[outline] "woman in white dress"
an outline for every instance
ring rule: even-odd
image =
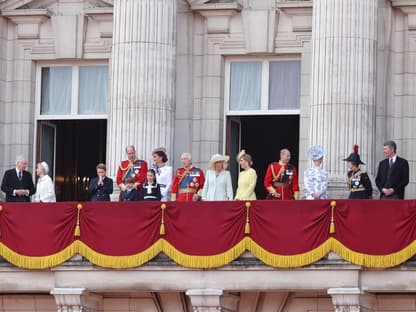
[[[322,164],[324,155],[324,151],[322,147],[318,145],[312,145],[308,150],[308,158],[313,161],[313,166],[307,169],[304,173],[304,183],[306,191],[306,199],[326,199],[327,197],[328,173],[322,168]]]
[[[202,192],[202,200],[212,201],[221,200],[233,200],[233,192],[230,172],[226,169],[227,164],[229,157],[218,154],[214,154],[209,163],[208,169],[205,176],[205,181],[204,186]]]
[[[156,174],[156,180],[160,186],[162,197],[161,201],[169,201],[170,197],[172,183],[173,175],[173,171],[171,166],[167,166],[166,163],[168,160],[166,153],[166,149],[164,147],[160,147],[153,150],[152,153],[153,164],[152,167]]]
[[[49,166],[45,161],[37,163],[36,174],[38,177],[36,188],[36,193],[33,195],[32,200],[34,202],[56,202],[55,189],[52,180],[48,175],[49,171]]]

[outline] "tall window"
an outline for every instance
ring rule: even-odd
[[[299,60],[258,59],[254,60],[238,60],[229,62],[226,88],[226,96],[227,110],[229,114],[234,114],[273,113],[277,114],[282,113],[299,113],[300,103],[301,69],[301,64]]]
[[[272,110],[279,109],[299,109],[300,105],[300,82],[301,72],[300,61],[271,61],[269,64],[269,99],[268,108]]]
[[[107,113],[108,75],[108,65],[74,65],[70,66],[50,66],[41,68],[40,116],[55,116],[58,118],[61,116],[97,115],[103,115]]]
[[[255,110],[260,109],[261,101],[261,86],[262,62],[231,62],[230,87],[230,110]]]

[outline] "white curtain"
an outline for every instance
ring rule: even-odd
[[[41,98],[41,114],[48,115],[54,115],[69,114],[71,111],[71,96],[72,74],[72,68],[68,66],[55,66],[57,67],[42,68]]]
[[[261,108],[261,80],[262,62],[232,62],[231,65],[230,90],[230,110],[256,110]]]
[[[108,66],[104,65],[100,66],[79,66],[79,105],[78,109],[80,114],[105,114],[107,111],[107,103],[108,81]]]
[[[269,73],[269,109],[298,109],[300,106],[300,96],[301,74],[301,65],[300,61],[276,61],[270,62]]]

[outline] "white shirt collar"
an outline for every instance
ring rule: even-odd
[[[396,162],[397,158],[397,154],[394,155],[394,156],[389,159],[392,159],[393,164]]]

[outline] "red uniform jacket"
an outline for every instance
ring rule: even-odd
[[[193,201],[193,195],[201,192],[204,185],[205,179],[203,171],[200,169],[192,166],[192,167],[187,169],[183,168],[176,170],[173,180],[171,194],[177,194],[177,201]]]
[[[264,181],[264,185],[268,194],[270,194],[269,188],[273,187],[279,195],[278,197],[272,197],[268,196],[268,198],[282,200],[292,200],[295,192],[299,192],[298,177],[296,169],[293,165],[289,164],[283,165],[283,169],[281,164],[276,162],[269,165],[266,173]]]
[[[139,190],[143,184],[146,178],[147,172],[148,167],[146,161],[137,159],[133,161],[128,160],[122,161],[118,169],[116,181],[117,185],[123,190],[125,190],[124,179],[130,176],[134,179],[136,187]]]

